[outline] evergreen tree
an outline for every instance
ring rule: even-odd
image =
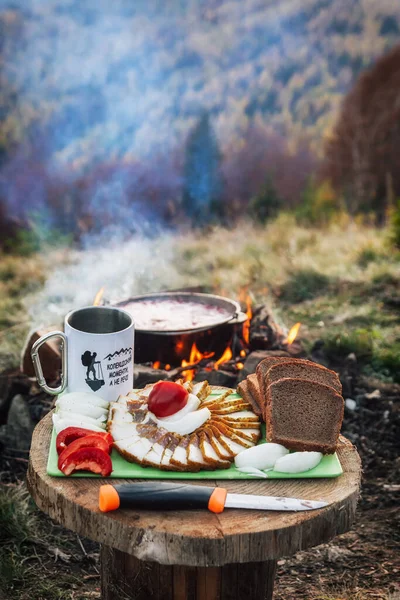
[[[278,194],[270,177],[268,176],[264,184],[258,193],[250,200],[249,207],[249,215],[258,223],[264,224],[276,215],[282,205],[282,200]]]
[[[223,211],[221,195],[222,191],[222,181],[220,169],[221,157],[215,134],[212,127],[208,113],[204,113],[188,136],[185,152],[183,205],[185,212],[195,225],[203,225],[213,220],[220,220],[223,216]]]

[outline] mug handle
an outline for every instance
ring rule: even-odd
[[[40,337],[33,345],[31,351],[31,356],[37,380],[40,387],[47,393],[51,395],[56,395],[60,394],[65,390],[67,383],[67,339],[64,333],[60,331],[54,331]],[[61,338],[61,342],[60,346],[61,352],[61,382],[60,386],[53,388],[48,386],[44,377],[39,355],[39,350],[41,346],[53,337]]]

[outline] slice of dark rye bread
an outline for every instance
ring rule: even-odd
[[[261,413],[265,422],[265,407],[267,400],[266,375],[269,369],[274,365],[279,364],[283,361],[292,359],[289,357],[281,357],[271,356],[264,359],[257,365],[256,370],[256,376],[258,380],[260,393],[260,403]]]
[[[260,391],[263,398],[266,395],[265,376],[270,367],[274,365],[286,360],[291,360],[291,357],[277,357],[271,356],[266,358],[262,360],[258,364],[256,368],[256,375],[259,382]]]
[[[332,387],[337,393],[342,394],[342,386],[338,375],[334,372],[316,363],[298,359],[292,359],[271,366],[266,373],[265,378],[265,385],[267,392],[267,402],[268,398],[269,386],[280,379],[285,378],[295,378],[311,380]]]
[[[237,391],[247,402],[251,404],[253,411],[256,415],[261,416],[262,412],[260,407],[256,399],[255,399],[250,391],[249,386],[248,380],[246,379],[238,384]]]
[[[262,398],[260,385],[256,374],[255,373],[248,376],[247,379],[249,392],[251,393],[253,397],[256,401],[261,411],[263,404],[263,398]]]
[[[343,418],[344,408],[344,401],[341,395],[336,392],[329,386],[320,383],[298,378],[284,378],[272,383],[269,389],[270,401],[266,406],[267,440],[273,442],[281,444],[290,450],[301,451],[318,451],[324,454],[330,454],[335,452]]]

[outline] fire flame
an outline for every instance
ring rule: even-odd
[[[184,359],[182,360],[181,365],[183,367],[197,363],[204,358],[211,358],[215,353],[201,353],[198,349],[195,343],[193,343],[190,354],[189,360],[187,361]],[[183,372],[182,375],[185,381],[191,381],[194,379],[195,373],[194,369],[189,369]]]
[[[250,337],[250,328],[251,320],[253,315],[252,306],[252,298],[248,292],[247,288],[243,288],[240,292],[239,297],[239,301],[244,304],[246,304],[246,311],[247,319],[243,325],[243,339],[247,345],[249,345]]]
[[[100,288],[95,297],[93,302],[93,306],[99,306],[100,304],[101,303],[105,288],[104,289],[104,286]]]
[[[243,287],[240,291],[239,296],[239,300],[242,305],[246,304],[246,313],[247,319],[243,324],[242,334],[244,343],[248,346],[250,339],[250,326],[253,315],[252,304],[252,298],[247,287]],[[201,360],[210,358],[214,356],[214,352],[208,353],[202,353],[193,342],[190,353],[189,358],[182,359],[181,364],[181,368],[189,367],[198,364]],[[202,367],[207,370],[219,370],[221,364],[230,361],[233,357],[232,349],[228,346],[218,360],[209,364],[205,363]],[[193,368],[186,368],[179,372],[179,376],[186,381],[193,381],[197,370]],[[184,353],[184,344],[183,340],[178,340],[175,345],[176,352],[182,356]],[[239,360],[234,366],[238,371],[244,368],[244,363]],[[245,358],[249,350],[243,347],[239,354],[241,358]],[[157,369],[161,366],[160,361],[153,362],[153,368]],[[167,371],[171,370],[171,365],[167,364],[163,368]]]
[[[214,369],[218,370],[219,369],[219,365],[230,360],[231,360],[232,356],[233,356],[231,348],[228,346],[225,350],[221,357],[216,361],[214,365]]]
[[[301,324],[302,323],[298,322],[291,328],[286,339],[284,343],[291,345],[297,337]]]
[[[184,346],[184,344],[182,340],[178,340],[176,343],[175,348],[177,352],[181,352],[183,350]]]
[[[195,343],[193,343],[188,360],[184,359],[181,362],[181,367],[189,367],[195,365],[204,359],[209,359],[214,356],[214,352],[206,353],[199,351]],[[218,370],[221,364],[231,360],[234,357],[230,346],[227,346],[221,357],[213,363],[204,365],[205,370]],[[196,370],[192,368],[188,368],[181,371],[179,376],[185,381],[192,381],[195,376]],[[244,368],[243,362],[239,361],[234,365],[238,371]],[[161,368],[161,361],[155,361],[151,366],[155,369]],[[171,370],[171,364],[165,364],[163,368],[167,371]],[[247,353],[245,352],[241,355],[244,357]]]

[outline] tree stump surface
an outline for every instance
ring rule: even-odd
[[[142,561],[149,561],[165,565],[177,565],[195,567],[221,567],[235,563],[257,563],[273,561],[327,541],[349,529],[354,518],[360,486],[361,464],[357,451],[351,443],[341,436],[338,453],[344,473],[335,479],[203,481],[191,482],[201,485],[217,485],[235,493],[297,497],[331,502],[328,506],[319,510],[298,513],[229,509],[218,515],[205,510],[173,511],[118,510],[110,513],[100,513],[98,506],[98,491],[101,484],[108,483],[116,484],[133,482],[128,479],[78,478],[60,478],[47,475],[46,468],[52,429],[51,412],[36,427],[33,434],[27,478],[29,490],[39,508],[62,525],[84,536]]]

